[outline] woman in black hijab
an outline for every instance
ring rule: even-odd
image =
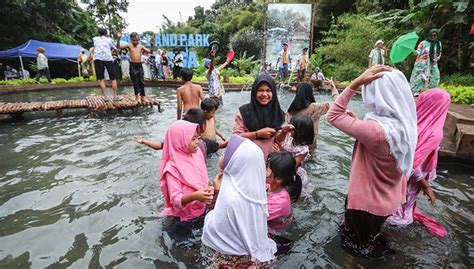
[[[314,98],[312,85],[308,83],[300,83],[297,89],[296,94],[289,108],[287,113],[286,118],[288,122],[295,116],[304,115],[309,116],[313,120],[314,132],[314,137],[313,144],[309,146],[311,151],[315,150],[317,146],[317,139],[319,123],[319,120],[321,116],[326,114],[332,102],[325,102],[317,103]],[[332,97],[334,101],[338,97],[338,92],[334,83],[331,79],[329,81],[332,87]]]
[[[285,120],[285,115],[280,106],[277,95],[275,83],[272,77],[266,74],[260,74],[254,82],[251,93],[251,99],[250,103],[241,106],[237,112],[234,123],[233,133],[249,139],[258,145],[263,151],[265,159],[272,150],[273,141],[276,132],[283,128],[287,128],[291,129],[291,125],[286,125],[282,126]]]

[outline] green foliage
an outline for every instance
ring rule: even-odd
[[[26,84],[32,84],[36,82],[37,81],[33,78],[28,78],[30,79],[18,79],[12,80],[0,81],[0,85],[10,85],[12,86]],[[82,77],[75,77],[67,80],[63,78],[56,78],[52,79],[52,81],[58,84],[63,83],[77,83],[87,81]],[[48,82],[46,78],[41,78],[40,81],[42,83],[46,83]],[[95,77],[91,76],[93,77],[90,77],[90,81],[94,81]]]
[[[358,76],[368,65],[368,56],[376,40],[384,36],[394,35],[393,33],[382,24],[375,21],[363,15],[355,14],[345,14],[338,17],[336,21],[331,26],[330,30],[326,33],[326,37],[322,41],[322,46],[316,49],[316,53],[322,55],[323,59],[322,64],[323,72],[328,76],[332,76],[339,80],[351,80]]]
[[[467,86],[445,85],[443,84],[439,86],[439,87],[449,92],[451,97],[451,102],[465,104],[469,105],[474,106],[474,86]]]
[[[97,32],[97,27],[91,13],[80,8],[76,1],[65,0],[45,1],[31,1],[3,0],[0,12],[0,32],[3,33],[0,37],[0,50],[12,48],[17,46],[31,39],[54,42],[62,42],[70,44],[79,44],[83,46],[90,45],[92,38]]]
[[[180,22],[174,23],[165,17],[161,29],[161,33],[205,33],[210,34],[209,41],[217,41],[221,44],[221,48],[218,52],[219,56],[224,57],[230,46],[237,53],[245,52],[258,58],[262,55],[263,43],[262,35],[265,17],[265,9],[262,3],[254,3],[250,0],[218,0],[212,5],[211,9],[207,10],[199,6],[194,8],[195,14],[184,23]],[[207,56],[208,51],[207,47],[195,50],[202,56]]]
[[[260,60],[254,60],[255,56],[253,55],[249,57],[247,57],[247,52],[245,51],[236,59],[234,59],[233,63],[237,70],[239,75],[241,76],[247,74],[255,74],[259,71],[258,70],[260,64]]]
[[[441,77],[441,83],[447,85],[453,85],[470,86],[474,86],[474,76],[470,74],[464,74],[457,73],[453,74],[444,76]]]
[[[98,22],[100,27],[107,29],[110,33],[114,33],[123,29],[127,26],[125,19],[121,16],[119,12],[127,12],[128,7],[129,3],[128,0],[87,0],[88,4],[87,9],[93,16]]]

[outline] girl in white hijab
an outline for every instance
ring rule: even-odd
[[[203,230],[202,243],[215,251],[212,268],[219,268],[223,266],[264,266],[274,259],[277,250],[276,243],[268,237],[267,222],[268,213],[265,181],[266,175],[265,163],[262,150],[250,140],[235,135],[230,139],[224,155],[223,164],[224,173],[221,185],[214,209],[209,212],[206,216]]]

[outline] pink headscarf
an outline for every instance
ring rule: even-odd
[[[179,120],[172,123],[166,133],[165,137],[161,163],[160,168],[160,186],[165,199],[165,207],[171,207],[170,196],[169,196],[167,183],[164,177],[165,173],[169,173],[178,179],[181,183],[190,187],[196,190],[207,188],[208,184],[208,175],[203,154],[200,149],[195,153],[188,153],[188,146],[197,130],[198,124],[188,122],[183,120]]]
[[[437,88],[424,91],[416,100],[418,137],[413,166],[415,169],[424,163],[426,163],[425,167],[421,170],[424,172],[429,172],[437,167],[437,150],[443,137],[443,129],[448,110],[450,103],[450,94],[444,90]]]

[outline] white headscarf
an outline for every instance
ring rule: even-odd
[[[408,83],[403,73],[397,70],[386,72],[382,72],[384,76],[371,82],[362,89],[362,96],[367,112],[364,119],[372,119],[377,121],[382,127],[385,134],[385,138],[390,146],[390,150],[396,160],[399,170],[405,174],[408,178],[412,168],[417,140],[417,120],[415,103]]]
[[[266,173],[265,164],[263,153],[259,147],[249,140],[245,139],[233,153],[226,150],[225,154],[233,154],[225,167],[221,188],[216,203],[215,208],[206,215],[203,231],[202,240],[203,244],[223,254],[244,256],[249,255],[255,261],[265,262],[274,259],[277,250],[275,242],[268,237],[267,222],[268,213],[265,181]],[[232,137],[229,144],[235,139],[243,139]]]

